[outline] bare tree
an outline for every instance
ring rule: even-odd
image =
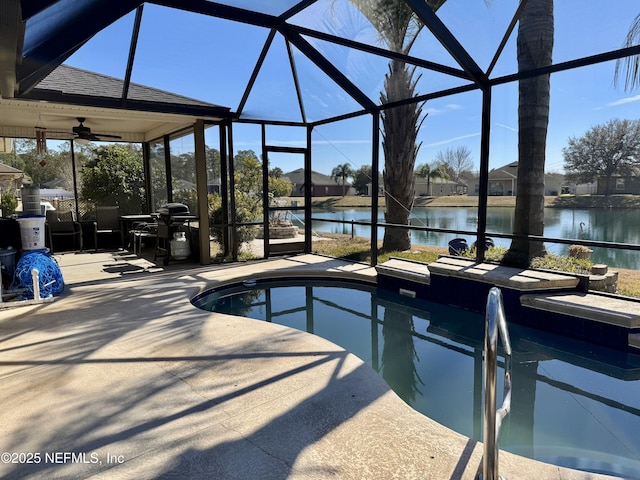
[[[461,146],[453,148],[448,148],[444,151],[441,151],[436,154],[435,159],[436,163],[444,165],[446,169],[449,178],[454,180],[459,181],[463,174],[468,173],[473,171],[474,166],[472,158],[472,154],[469,148],[465,146]]]

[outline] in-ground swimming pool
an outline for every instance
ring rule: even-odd
[[[412,299],[362,283],[305,279],[259,280],[210,290],[195,297],[192,304],[202,309],[263,320],[310,332],[336,343],[365,361],[382,376],[394,391],[415,409],[450,428],[476,440],[482,441],[482,405],[483,401],[482,358],[485,316],[435,303]],[[513,351],[512,364],[513,385],[511,412],[502,425],[500,447],[514,453],[558,465],[633,479],[640,478],[640,356],[615,351],[509,323]],[[499,364],[498,399],[502,398],[502,372]]]

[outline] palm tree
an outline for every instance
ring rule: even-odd
[[[415,144],[422,119],[422,104],[413,103],[385,110],[382,114],[382,147],[385,158],[383,176],[386,203],[385,222],[393,224],[408,225],[414,198],[414,182],[413,177],[415,162],[420,145]],[[354,4],[376,29],[380,38],[390,51],[408,55],[423,26],[411,8],[404,3],[393,0],[350,0]],[[398,59],[391,59],[389,66],[389,70],[385,77],[384,90],[380,95],[383,104],[416,97],[416,84],[419,78],[415,78],[415,68]],[[410,249],[410,231],[406,228],[387,228],[385,230],[382,249],[386,251],[405,250]],[[427,0],[427,3],[435,12],[446,0]]]
[[[550,99],[550,75],[519,80],[519,168],[514,235],[542,235],[544,228],[544,171]],[[413,104],[384,110],[382,117],[385,164],[383,175],[386,200],[386,223],[407,225],[414,197],[413,169],[420,145],[416,145],[417,134],[421,124],[422,104]],[[551,65],[554,35],[553,0],[528,0],[519,22],[517,45],[518,67],[520,72]],[[391,51],[408,54],[423,25],[404,3],[391,0],[350,0],[376,28],[380,37]],[[393,59],[390,63],[381,100],[383,104],[416,96],[415,68],[409,68],[402,60]],[[507,262],[523,265],[545,252],[543,243],[514,238],[505,258]],[[410,247],[409,229],[386,227],[382,250],[404,250]],[[427,0],[427,4],[436,12],[445,0]]]
[[[549,116],[550,96],[550,73],[519,80],[518,141],[518,167],[517,190],[514,225],[514,235],[544,235],[544,171],[546,151],[546,139]],[[519,72],[545,67],[552,64],[554,33],[553,0],[529,0],[525,6],[519,21],[517,41],[517,55]],[[514,238],[506,255],[504,262],[520,266],[528,266],[532,258],[545,255],[544,243],[520,238]]]
[[[346,193],[345,183],[347,178],[353,176],[353,172],[351,168],[349,163],[345,163],[337,166],[332,170],[331,174],[331,178],[338,182],[339,179],[342,179],[343,193],[345,197]]]
[[[436,162],[432,165],[426,164],[422,164],[417,167],[415,174],[427,180],[427,190],[429,195],[432,196],[431,179],[439,178],[445,180],[449,178],[446,167],[443,163]]]

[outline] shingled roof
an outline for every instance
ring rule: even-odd
[[[318,172],[312,171],[311,174],[311,183],[316,186],[325,185],[329,185],[333,186],[338,185],[342,185],[342,183],[338,183],[336,180],[331,177]],[[304,169],[300,168],[287,173],[283,174],[283,176],[289,179],[291,183],[296,184],[304,184]],[[350,183],[346,181],[345,185],[350,185]]]
[[[85,95],[92,97],[111,98],[120,100],[124,86],[124,81],[117,78],[66,65],[60,65],[54,70],[30,93],[29,97],[38,97],[47,96],[53,100],[60,100],[64,97],[69,97]],[[162,103],[180,105],[189,105],[212,108],[224,108],[217,105],[192,98],[135,83],[130,83],[127,96],[127,100]]]
[[[15,168],[3,163],[0,163],[0,175],[5,176],[10,176],[19,177],[25,174],[21,171]]]
[[[518,161],[515,161],[501,167],[491,170],[488,175],[489,180],[493,181],[508,180],[516,179],[518,174]]]

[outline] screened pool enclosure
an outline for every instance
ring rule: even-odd
[[[503,240],[524,259],[537,254],[542,245],[579,243],[638,255],[638,240],[581,235],[580,221],[551,239],[545,229],[544,200],[547,174],[562,176],[570,139],[582,139],[592,128],[620,120],[637,121],[636,60],[640,47],[633,20],[640,14],[640,6],[628,1],[599,2],[536,0],[428,0],[281,0],[268,2],[185,0],[140,1],[130,0],[4,0],[0,6],[0,138],[45,140],[51,149],[57,140],[67,154],[78,211],[77,175],[82,166],[76,156],[86,153],[82,142],[120,141],[140,145],[145,173],[144,204],[137,213],[151,213],[164,202],[187,202],[198,217],[198,248],[201,263],[209,263],[216,252],[237,260],[246,228],[262,228],[260,257],[282,252],[271,239],[270,222],[285,215],[305,232],[292,249],[311,252],[314,226],[321,222],[367,229],[373,265],[380,251],[409,249],[414,236],[424,233],[456,235],[484,244],[486,237]],[[448,178],[479,199],[473,228],[412,221],[417,195],[417,166],[430,165],[454,149],[467,151],[466,177]],[[329,219],[311,208],[313,197],[329,196],[322,175],[349,190],[334,173],[338,165],[369,174],[365,195],[385,202],[370,202],[365,220]],[[517,197],[512,223],[501,230],[487,223],[488,196],[498,193]],[[273,193],[274,179],[296,172],[301,175],[283,204]],[[637,183],[638,165],[633,158],[628,169],[614,173],[616,186],[628,187]],[[518,161],[510,186],[499,189],[494,173]],[[594,169],[592,182],[563,180],[554,193],[575,192],[578,184],[593,185],[600,174]],[[80,124],[101,135],[86,139],[77,133]],[[215,215],[210,213],[212,196],[216,196]]]

